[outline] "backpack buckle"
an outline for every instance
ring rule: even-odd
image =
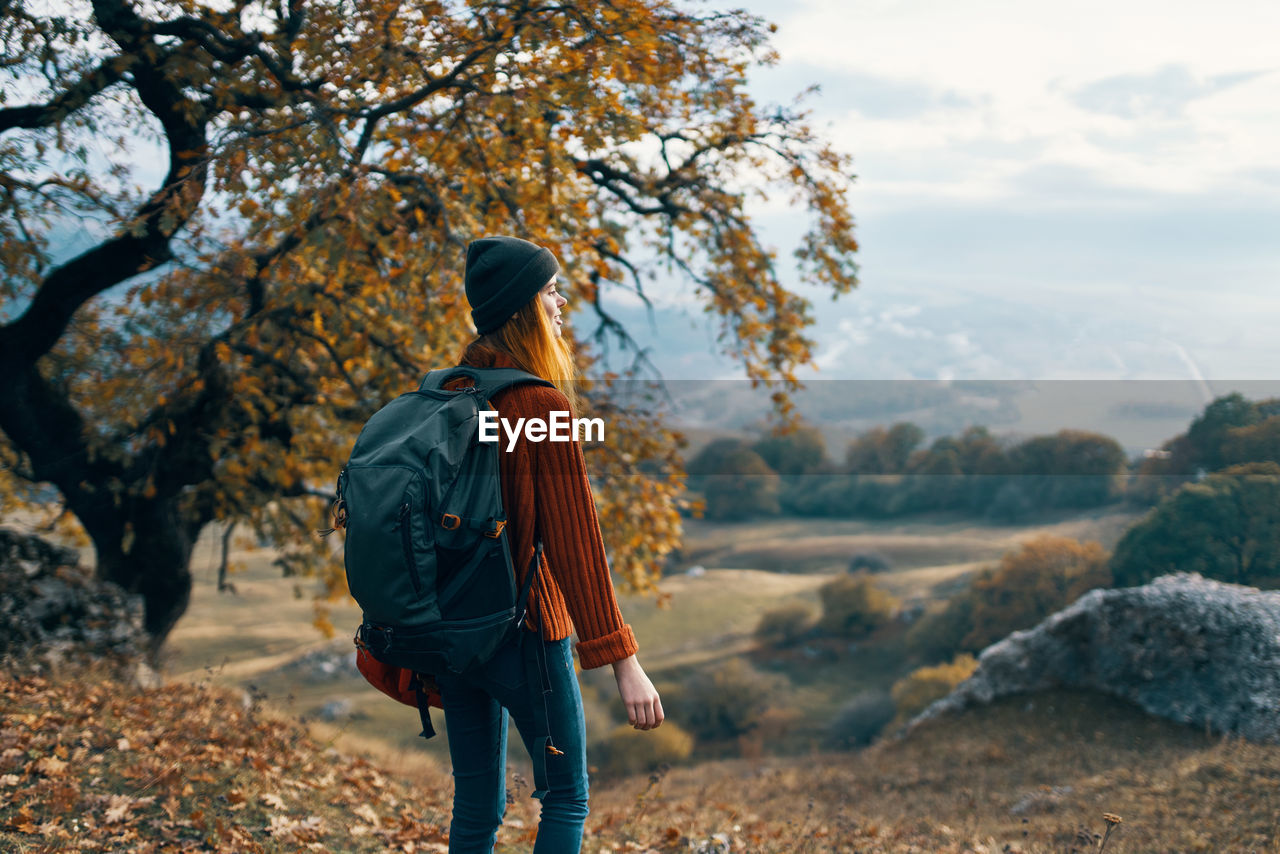
[[[445,513],[441,519],[441,527],[447,530],[457,530],[461,525],[461,518],[457,515]]]
[[[507,523],[507,520],[493,520],[494,524],[494,527],[492,531],[485,531],[484,534],[487,537],[496,539],[501,535]]]

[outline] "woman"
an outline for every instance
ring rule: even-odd
[[[450,853],[491,852],[505,809],[506,714],[511,715],[535,765],[536,792],[542,803],[535,854],[571,854],[580,850],[588,797],[583,710],[568,637],[576,632],[578,657],[584,670],[611,664],[630,724],[643,731],[659,726],[664,717],[659,696],[636,658],[637,643],[629,626],[624,623],[615,598],[581,448],[576,442],[528,442],[521,439],[509,453],[503,441],[500,471],[513,563],[522,577],[540,537],[545,549],[531,594],[530,619],[541,637],[531,635],[500,653],[475,676],[438,676],[455,782],[454,808],[450,832]],[[466,348],[459,363],[469,366],[519,368],[554,382],[556,388],[520,384],[497,394],[491,402],[504,420],[537,417],[549,421],[551,411],[575,411],[573,352],[561,333],[564,298],[557,290],[558,263],[549,250],[513,237],[490,237],[471,242],[466,255],[465,289],[478,335]]]

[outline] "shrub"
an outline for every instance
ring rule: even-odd
[[[943,609],[927,613],[908,629],[905,638],[905,644],[909,653],[928,663],[947,661],[963,649],[962,643],[972,627],[973,597],[969,590],[950,598]]]
[[[1083,543],[1067,538],[1043,535],[1025,542],[1019,550],[1004,555],[998,568],[978,576],[969,592],[973,599],[969,631],[961,642],[960,649],[977,651],[1013,632],[1030,628],[1054,612],[1063,608],[1091,589],[1111,586],[1112,576],[1108,564],[1108,555],[1100,544],[1092,541]]]
[[[788,684],[786,677],[758,672],[741,658],[732,658],[708,672],[693,673],[683,684],[682,688],[672,699],[673,716],[684,722],[699,740],[733,739],[748,733],[759,725],[771,703],[771,698],[782,695]]]
[[[794,644],[813,626],[815,615],[811,606],[803,602],[790,602],[768,611],[763,614],[755,630],[755,637],[762,644],[777,646]]]
[[[862,692],[845,704],[828,725],[827,736],[828,745],[835,749],[851,749],[867,745],[893,720],[896,710],[895,702],[889,692],[880,690]]]
[[[819,588],[819,594],[822,605],[822,615],[818,625],[824,634],[860,640],[891,620],[898,606],[898,600],[887,592],[875,586],[867,576],[843,574]]]
[[[854,555],[849,564],[849,572],[854,574],[864,571],[871,574],[886,572],[890,569],[890,564],[887,558],[878,552],[861,552]]]
[[[639,774],[652,770],[663,764],[673,764],[688,758],[693,751],[694,738],[672,721],[666,720],[655,730],[645,731],[636,730],[630,724],[621,724],[613,729],[606,740],[593,748],[595,764],[606,773],[617,775]]]
[[[1067,538],[1041,536],[1028,541],[1019,549],[1004,555],[999,566],[985,570],[976,577],[969,588],[953,597],[942,610],[929,613],[908,630],[905,640],[908,651],[928,662],[944,661],[961,652],[975,653],[1015,631],[1029,629],[1051,614],[1065,607],[1090,589],[1110,586],[1112,579],[1105,550],[1096,542],[1081,543]]]
[[[905,722],[929,706],[933,702],[946,696],[977,669],[977,661],[972,655],[962,654],[949,663],[919,668],[894,684],[891,693],[899,722]]]

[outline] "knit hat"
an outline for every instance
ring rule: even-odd
[[[479,334],[487,334],[499,328],[524,305],[534,298],[560,269],[555,256],[547,249],[525,240],[504,236],[480,238],[468,244],[465,271],[465,294],[472,308],[472,319]]]

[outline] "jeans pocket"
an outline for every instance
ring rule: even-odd
[[[527,680],[526,667],[522,653],[524,644],[516,640],[504,645],[482,669],[482,679],[505,692],[512,692],[522,690]]]

